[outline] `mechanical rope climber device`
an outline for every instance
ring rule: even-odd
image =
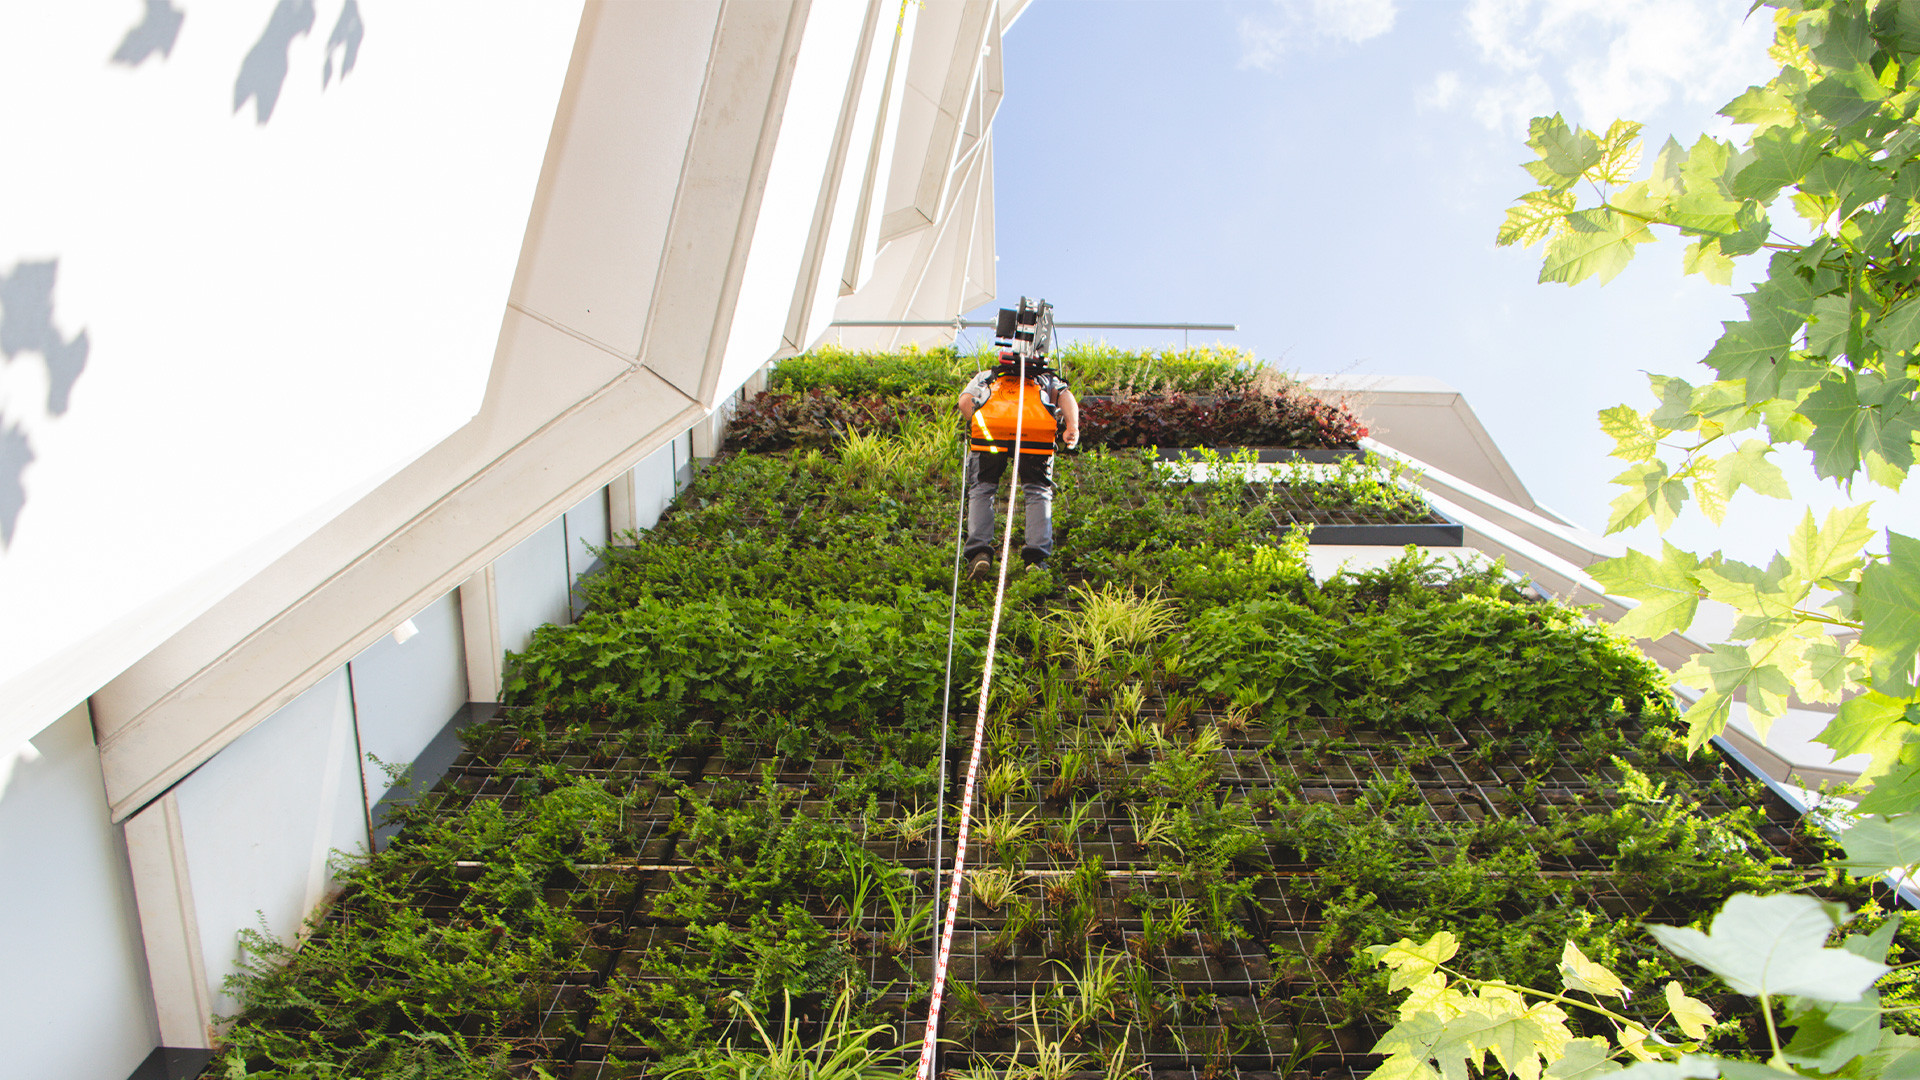
[[[1000,309],[996,332],[997,359],[986,400],[978,404],[969,423],[970,450],[986,453],[1014,452],[1039,456],[1051,455],[1059,428],[1056,412],[1058,404],[1050,399],[1040,380],[1031,378],[1051,371],[1054,328],[1051,304],[1022,297],[1017,309]]]

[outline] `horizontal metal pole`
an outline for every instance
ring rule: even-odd
[[[1152,329],[1238,331],[1238,324],[1213,323],[1076,322],[1055,322],[1055,329]],[[993,321],[952,320],[944,321],[924,320],[908,321],[847,320],[829,323],[833,327],[902,328],[908,327],[977,328],[996,327],[997,323]]]

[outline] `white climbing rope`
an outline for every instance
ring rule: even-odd
[[[1006,587],[1014,521],[1014,495],[1019,490],[1024,416],[1025,408],[1017,410],[1011,462],[1012,467],[996,592],[990,624],[970,756],[959,809],[954,863],[949,875],[948,898],[933,964],[928,1013],[915,1080],[931,1080],[938,1038],[938,1028],[962,886],[973,804],[984,745],[984,733]],[[946,718],[943,714],[942,801],[945,794],[945,770]],[[1026,358],[1022,352],[1019,369],[1020,387],[1024,393]],[[936,848],[935,880],[937,884],[939,852]],[[963,515],[966,496],[963,472]],[[954,597],[957,605],[957,576]]]

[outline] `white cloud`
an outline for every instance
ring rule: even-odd
[[[1420,111],[1443,111],[1450,108],[1459,97],[1461,89],[1461,79],[1456,71],[1441,71],[1429,86],[1417,94],[1416,105]]]
[[[1317,33],[1321,36],[1356,44],[1387,33],[1393,28],[1397,12],[1395,0],[1313,0],[1311,17]]]
[[[1274,0],[1266,12],[1241,18],[1237,28],[1241,51],[1240,66],[1272,70],[1287,52],[1324,43],[1358,44],[1387,33],[1394,27],[1397,14],[1397,0]]]
[[[1673,102],[1719,105],[1751,83],[1765,81],[1777,69],[1764,57],[1772,26],[1764,15],[1746,18],[1742,6],[1715,0],[1471,0],[1465,15],[1466,31],[1485,66],[1474,94],[1474,115],[1489,127],[1510,132],[1524,131],[1527,118],[1540,112],[1565,111],[1579,124],[1597,126],[1619,117],[1645,119]]]

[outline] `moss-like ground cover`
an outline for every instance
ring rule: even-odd
[[[1387,570],[1313,582],[1276,506],[1340,495],[1234,479],[1181,483],[1148,452],[1106,451],[1061,458],[1054,570],[1015,575],[1010,588],[944,1028],[949,1071],[1052,1079],[1071,1073],[1362,1075],[1394,998],[1362,947],[1452,929],[1467,973],[1550,986],[1566,940],[1652,996],[1672,977],[1721,1009],[1720,1049],[1755,1045],[1755,1019],[1713,983],[1655,947],[1637,921],[1694,922],[1734,891],[1810,887],[1860,906],[1869,898],[1818,869],[1822,848],[1775,797],[1712,754],[1681,758],[1661,674],[1626,643],[1561,606],[1528,600],[1498,570],[1458,571],[1411,554]],[[545,628],[514,664],[504,716],[470,733],[470,748],[386,851],[344,871],[345,890],[298,952],[256,941],[262,960],[214,1075],[332,1077],[743,1075],[772,1039],[911,1049],[925,1013],[936,890],[932,878],[960,450],[956,421],[902,410],[889,431],[776,452],[728,454],[707,466],[664,519],[585,584],[591,610],[574,626]],[[957,798],[973,716],[991,587],[960,584],[946,791]],[[848,383],[885,381],[880,360],[829,358]]]

